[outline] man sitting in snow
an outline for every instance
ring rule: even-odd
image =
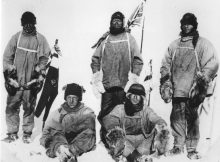
[[[74,83],[70,84],[66,84],[68,85],[64,87],[65,91],[64,99],[66,100],[60,107],[58,110],[51,114],[51,118],[47,121],[43,130],[43,134],[40,140],[40,144],[46,148],[46,154],[50,157],[58,157],[61,162],[72,162],[77,161],[76,157],[81,155],[86,152],[91,151],[95,146],[96,141],[95,126],[95,114],[91,109],[87,107],[81,102],[82,98],[82,94],[85,90],[80,86]]]
[[[162,155],[166,153],[167,149],[169,136],[169,132],[166,126],[167,126],[166,122],[160,117],[150,108],[149,108],[145,102],[145,91],[144,87],[140,84],[133,84],[129,89],[126,95],[126,99],[125,104],[117,105],[108,115],[103,118],[103,125],[107,131],[106,140],[109,145],[109,152],[116,161],[121,157],[125,158],[128,162],[153,160],[151,158],[149,159],[145,158],[150,154],[155,153],[155,155]]]

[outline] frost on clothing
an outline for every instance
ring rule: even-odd
[[[160,70],[161,76],[161,78],[168,74],[172,77],[173,87],[174,93],[174,97],[189,97],[189,92],[195,79],[196,74],[197,70],[196,58],[192,42],[192,39],[188,39],[184,40],[180,39],[177,39],[169,46],[162,61],[162,65]],[[202,72],[204,75],[207,81],[210,81],[215,75],[218,69],[218,64],[217,55],[215,50],[213,46],[207,39],[201,37],[200,36],[196,45],[195,49],[198,55],[198,58]],[[188,48],[183,48],[186,47]]]
[[[166,122],[160,117],[150,108],[148,106],[144,106],[143,110],[137,112],[134,116],[130,116],[126,115],[124,108],[124,105],[119,105],[114,108],[112,112],[111,112],[103,118],[103,125],[107,131],[112,129],[118,126],[122,128],[125,132],[126,136],[124,155],[125,156],[127,156],[136,149],[140,152],[138,153],[146,154],[150,154],[150,149],[152,145],[155,134],[156,134],[155,125],[166,124]],[[144,145],[140,144],[144,142]]]
[[[46,65],[50,51],[49,45],[43,35],[39,33],[36,35],[28,35],[23,32],[18,32],[12,37],[7,46],[4,52],[3,59],[3,70],[10,70],[10,66],[14,65],[16,67],[18,82],[18,84],[23,85],[30,81],[31,81],[31,76],[33,75],[35,66],[38,64],[42,66]],[[36,103],[36,95],[32,94],[32,90],[20,90],[13,96],[8,95],[7,99],[6,116],[6,121],[8,134],[18,133],[19,129],[19,123],[20,121],[19,114],[21,103],[23,106],[24,113],[23,116],[23,132],[26,133],[31,134],[34,127],[34,116],[33,114]],[[31,52],[20,49],[17,48],[17,43],[19,48],[20,47],[31,50],[36,51],[38,50],[38,52]],[[20,41],[18,43],[18,38],[21,33]]]
[[[72,151],[74,155],[80,155],[93,149],[95,145],[96,141],[95,128],[95,115],[93,111],[82,103],[75,109],[73,109],[69,108],[69,107],[66,102],[62,104],[60,108],[53,113],[52,113],[50,117],[46,123],[42,136],[39,143],[45,147],[47,151],[47,155],[50,157],[55,157],[56,155],[57,148],[61,145],[68,145],[70,150],[71,151]]]
[[[103,84],[106,89],[113,87],[120,87],[124,88],[128,80],[128,74],[131,69],[131,72],[138,75],[139,76],[142,69],[143,63],[141,55],[139,51],[139,49],[135,40],[133,36],[126,32],[120,34],[116,35],[111,35],[111,33],[107,39],[108,40],[103,41],[99,47],[97,48],[92,57],[92,61],[91,66],[93,73],[98,72],[96,71],[102,70],[103,72]],[[130,45],[130,50],[129,47],[129,43]]]

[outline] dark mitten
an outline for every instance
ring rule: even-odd
[[[207,80],[204,76],[200,76],[199,78],[198,76],[192,87],[189,93],[189,106],[192,108],[198,108],[198,107],[204,100],[207,94],[207,91],[209,84]]]
[[[141,154],[136,150],[135,150],[130,154],[126,157],[126,158],[128,162],[138,162],[139,160],[137,159],[141,158]]]
[[[10,96],[14,96],[16,93],[19,87],[19,85],[17,81],[17,74],[16,69],[11,70],[13,71],[7,71],[9,70],[4,71],[5,85],[5,87],[7,91]]]
[[[165,103],[169,103],[172,99],[173,94],[172,83],[171,83],[169,75],[167,75],[163,77],[160,79],[160,93],[161,97],[164,101]]]
[[[38,71],[34,70],[31,77],[31,81],[29,82],[25,85],[24,84],[24,89],[30,89],[33,96],[35,96],[39,93],[42,88],[44,79],[45,79],[45,74],[46,74],[45,70],[42,70]]]

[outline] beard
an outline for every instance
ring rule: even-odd
[[[23,31],[27,34],[32,35],[36,35],[36,29],[35,25],[31,25],[27,24],[23,26]]]
[[[112,24],[109,29],[110,29],[110,33],[113,35],[117,35],[124,32],[125,30],[126,29],[122,26],[121,28],[115,28]]]
[[[139,103],[135,105],[133,104],[132,103],[129,98],[126,98],[125,103],[125,107],[124,105],[126,115],[131,116],[135,115],[133,114],[142,110],[144,105],[142,96],[141,99]]]

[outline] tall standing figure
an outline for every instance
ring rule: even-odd
[[[96,92],[100,93],[102,94],[101,101],[101,110],[98,117],[99,121],[102,126],[102,121],[103,117],[110,113],[115,106],[124,102],[125,98],[125,93],[124,88],[127,87],[133,83],[137,82],[139,76],[142,69],[143,63],[141,55],[137,44],[135,39],[130,33],[125,30],[124,23],[124,15],[120,12],[115,12],[111,17],[110,26],[110,30],[104,35],[102,39],[103,41],[99,44],[92,57],[92,61],[91,66],[93,72],[93,76],[92,83]],[[101,139],[104,132],[105,134],[105,130],[101,128]],[[129,71],[131,71],[130,76]]]
[[[186,146],[187,154],[188,159],[198,159],[202,157],[199,154],[196,149],[198,144],[200,135],[199,132],[199,117],[197,112],[199,105],[204,99],[206,95],[209,81],[210,82],[217,72],[219,63],[216,57],[216,52],[213,46],[207,39],[200,37],[197,28],[198,25],[196,16],[191,13],[185,13],[180,21],[181,27],[180,38],[171,43],[167,50],[164,57],[162,61],[162,65],[160,70],[161,76],[161,84],[160,88],[161,96],[165,102],[170,102],[172,98],[172,110],[170,118],[174,139],[174,147],[170,150],[170,154],[174,155],[182,153],[184,149],[184,145]]]
[[[3,140],[7,142],[12,142],[18,139],[19,124],[20,120],[19,114],[21,103],[24,111],[23,118],[23,124],[22,128],[23,132],[23,139],[22,137],[24,143],[29,143],[34,125],[34,111],[36,103],[37,94],[41,88],[43,83],[45,72],[45,67],[47,63],[50,50],[48,43],[45,37],[41,34],[36,31],[36,18],[34,14],[30,12],[24,12],[21,18],[21,23],[23,30],[18,32],[14,35],[13,35],[6,48],[4,52],[3,59],[3,70],[5,78],[5,85],[8,92],[6,111],[6,115],[7,133],[8,137]]]

